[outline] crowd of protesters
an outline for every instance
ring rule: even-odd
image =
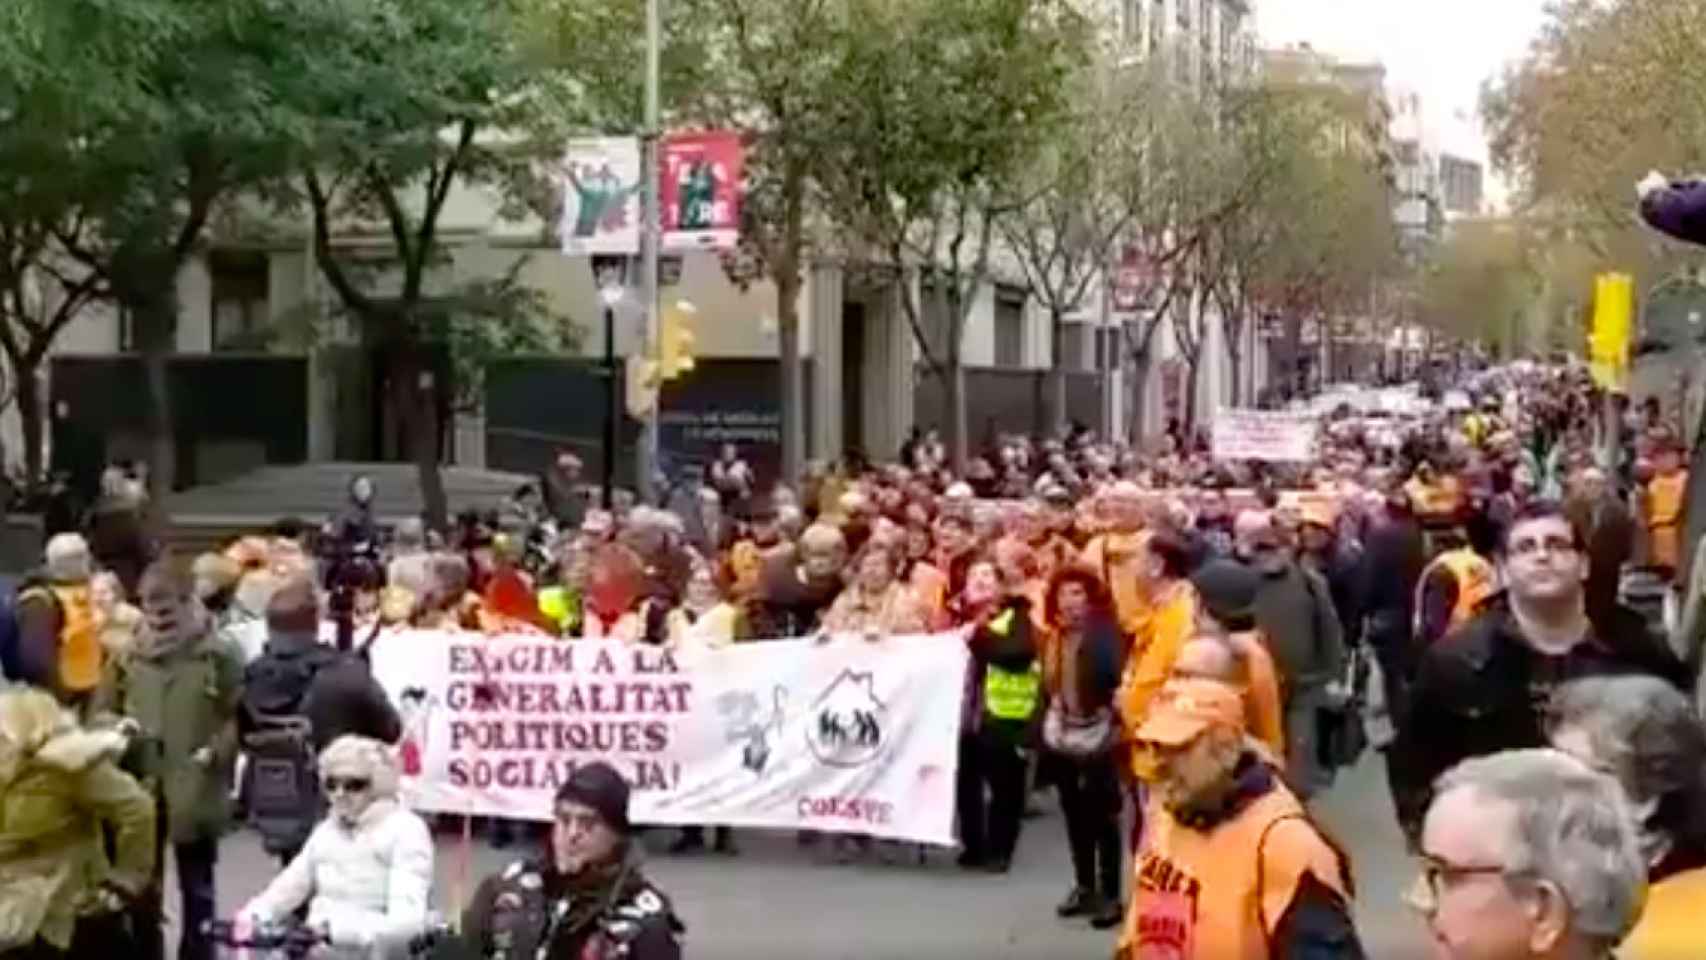
[[[1033,790],[1057,793],[1074,872],[1057,913],[1118,933],[1120,957],[1359,957],[1353,864],[1308,808],[1371,744],[1384,754],[1395,811],[1422,869],[1413,897],[1448,957],[1598,957],[1627,937],[1634,958],[1677,956],[1706,897],[1706,738],[1691,698],[1695,647],[1668,635],[1642,584],[1668,585],[1679,566],[1685,447],[1658,407],[1611,407],[1576,369],[1518,365],[1478,374],[1442,402],[1396,416],[1339,408],[1324,414],[1312,463],[1218,462],[1205,438],[1172,428],[1148,451],[1100,442],[1080,428],[1056,440],[997,435],[957,473],[935,433],[915,432],[892,463],[811,464],[797,483],[763,484],[732,446],[648,503],[624,491],[599,504],[570,453],[489,514],[465,514],[444,531],[411,520],[384,530],[366,477],[352,481],[349,505],[316,531],[291,520],[183,564],[152,554],[123,509],[146,495],[112,476],[102,533],[55,535],[0,638],[10,689],[0,707],[0,954],[49,957],[127,936],[159,955],[160,853],[169,842],[176,860],[186,960],[208,957],[219,839],[238,813],[259,826],[286,873],[252,905],[256,918],[303,910],[357,952],[396,943],[424,911],[432,854],[426,824],[395,803],[398,715],[359,653],[384,628],[401,626],[708,647],[767,640],[902,642],[909,636],[956,631],[971,653],[962,707],[957,805],[961,868],[1002,874],[1013,867]],[[591,843],[612,896],[661,901],[626,863],[626,788],[598,772],[558,799],[557,863]],[[255,768],[289,771],[295,755],[312,757],[304,789],[328,794],[327,821],[293,820],[250,791]],[[409,865],[389,901],[339,867],[381,854]],[[531,867],[488,883],[476,925],[490,934],[493,911]],[[843,861],[891,852],[857,837],[834,840]],[[595,881],[545,865],[560,893]],[[676,950],[675,928],[660,919],[645,942]],[[680,832],[674,853],[704,848],[702,830]],[[739,852],[731,831],[716,830],[716,850]],[[492,840],[512,842],[515,825],[494,822]]]

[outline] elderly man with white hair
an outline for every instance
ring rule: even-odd
[[[90,588],[93,560],[88,543],[79,534],[63,533],[53,537],[46,544],[43,570],[20,591],[16,607],[19,640],[14,663],[7,664],[7,677],[46,689],[68,705],[82,706],[88,702],[101,682],[104,664]]]
[[[429,922],[428,903],[433,880],[434,848],[426,823],[397,800],[398,772],[389,748],[379,741],[352,735],[334,740],[318,757],[321,790],[329,801],[330,813],[315,829],[301,853],[262,892],[239,912],[248,922],[277,923],[307,905],[307,926],[323,931],[335,956],[377,958],[408,956],[409,942],[426,931]]]
[[[1432,934],[1434,955],[1442,960],[1606,960],[1638,921],[1646,893],[1646,870],[1631,809],[1616,781],[1569,755],[1545,748],[1506,752],[1464,761],[1441,777],[1425,822],[1420,850],[1421,872],[1407,899],[1423,915]]]
[[[419,518],[409,517],[399,522],[395,531],[392,548],[392,557],[388,563],[386,572],[388,585],[408,590],[416,598],[425,597],[433,585],[433,557],[427,550],[424,524]]]

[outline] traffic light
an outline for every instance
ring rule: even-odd
[[[695,366],[694,350],[696,341],[693,324],[697,311],[693,304],[684,300],[678,300],[664,309],[661,320],[658,373],[662,381],[669,381],[693,370]]]
[[[1633,280],[1628,274],[1607,273],[1596,276],[1596,293],[1592,326],[1589,337],[1590,357],[1595,378],[1602,388],[1616,390],[1626,389],[1630,340],[1633,317]]]

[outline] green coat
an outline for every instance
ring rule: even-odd
[[[199,640],[160,655],[138,650],[110,660],[96,710],[135,719],[143,731],[134,741],[127,765],[149,790],[164,801],[170,840],[177,844],[222,837],[230,822],[230,792],[237,751],[236,714],[240,696],[243,668],[239,652],[217,634],[211,632]],[[198,763],[193,756],[205,746],[212,751],[212,762]]]
[[[0,928],[11,918],[36,927],[36,936],[59,949],[69,949],[78,915],[92,908],[93,894],[105,883],[135,895],[145,890],[155,868],[155,803],[145,790],[114,764],[126,743],[120,734],[70,728],[54,736],[36,751],[22,758],[11,775],[0,777],[0,912],[19,911],[12,918],[0,917]],[[113,829],[115,859],[108,864],[101,826]]]

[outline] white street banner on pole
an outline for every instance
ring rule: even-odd
[[[642,183],[640,145],[636,137],[572,139],[567,146],[562,168],[563,214],[560,229],[563,253],[572,256],[599,254],[634,255],[640,251],[641,227],[640,191]]]
[[[860,638],[763,642],[708,649],[407,630],[382,634],[370,650],[373,674],[399,707],[405,727],[399,749],[404,799],[417,811],[548,820],[555,792],[579,764],[602,759],[623,773],[633,788],[630,817],[641,824],[704,824],[849,833],[938,845],[951,845],[959,729],[967,653],[958,634],[887,638],[875,644]]]
[[[1215,415],[1212,425],[1212,454],[1215,459],[1230,461],[1307,462],[1315,459],[1320,420],[1313,415],[1249,410],[1222,410]]]

